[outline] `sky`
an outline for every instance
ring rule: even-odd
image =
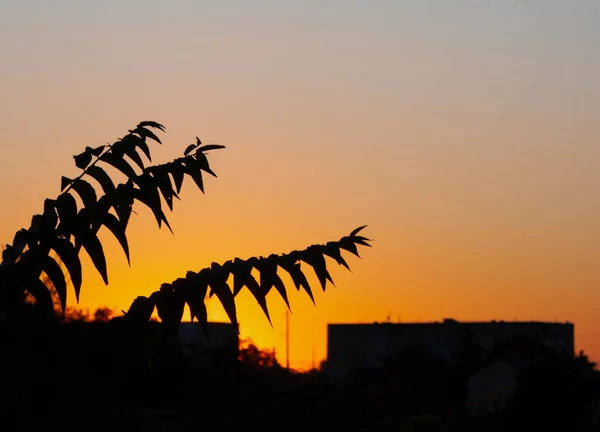
[[[58,195],[61,175],[78,175],[71,156],[90,146],[113,142],[142,120],[157,120],[167,127],[163,145],[152,148],[156,162],[174,159],[196,138],[228,146],[209,157],[218,178],[207,178],[205,196],[187,182],[170,218],[174,233],[158,228],[151,214],[140,206],[129,227],[131,268],[115,240],[104,232],[110,284],[106,287],[86,256],[80,307],[106,306],[125,311],[136,296],[150,294],[162,284],[217,262],[287,251],[336,239],[367,223],[365,235],[374,239],[373,248],[361,250],[361,258],[347,257],[353,273],[330,263],[336,286],[315,294],[317,306],[291,286],[290,364],[302,369],[326,357],[326,324],[343,322],[463,320],[542,320],[575,322],[576,346],[600,361],[600,265],[600,80],[600,3],[595,0],[413,1],[390,0],[258,1],[56,0],[52,2],[3,0],[0,7],[0,243],[10,243],[16,230],[29,226],[32,215],[42,211],[44,198]],[[273,329],[247,291],[240,293],[238,305],[242,334],[265,348],[275,348],[281,361],[285,361],[285,306],[279,297],[269,296]],[[220,321],[227,319],[219,304],[209,301],[209,318]],[[308,270],[314,289],[319,285]],[[75,305],[72,289],[68,303]]]

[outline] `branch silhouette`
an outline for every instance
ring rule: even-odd
[[[79,253],[84,248],[105,284],[109,283],[106,259],[103,246],[97,235],[101,227],[105,227],[115,236],[130,263],[129,245],[126,231],[135,201],[141,202],[152,211],[159,228],[164,224],[173,232],[162,206],[162,198],[173,212],[173,200],[178,198],[185,176],[188,176],[204,194],[203,172],[216,177],[209,164],[206,152],[226,148],[217,144],[203,145],[198,136],[195,143],[187,146],[182,156],[164,164],[148,165],[141,157],[153,162],[148,142],[163,143],[153,131],[165,132],[165,126],[153,121],[144,121],[115,143],[85,148],[84,152],[74,156],[75,165],[83,171],[75,178],[61,177],[61,192],[56,199],[45,199],[43,212],[33,216],[30,228],[17,231],[12,243],[3,252],[0,270],[0,280],[13,299],[24,301],[31,297],[36,310],[52,317],[55,313],[53,294],[57,297],[63,316],[67,301],[68,274],[78,303],[82,284],[82,268]],[[125,314],[126,320],[148,321],[155,309],[166,327],[175,330],[181,321],[185,305],[189,306],[192,320],[196,319],[206,329],[208,319],[205,302],[206,295],[216,296],[223,306],[231,322],[237,326],[235,297],[245,287],[250,291],[271,323],[266,297],[273,287],[290,308],[286,287],[277,272],[280,268],[289,274],[297,290],[303,289],[314,303],[314,297],[301,263],[312,267],[323,290],[333,281],[327,269],[325,256],[350,269],[341,253],[342,249],[359,257],[357,245],[370,246],[368,238],[358,235],[366,226],[361,226],[339,240],[284,254],[230,260],[222,264],[215,263],[199,272],[188,272],[185,277],[164,284],[149,297],[138,296]],[[126,177],[126,181],[117,184],[106,170],[109,165]],[[259,272],[259,281],[252,274],[253,269]],[[233,275],[233,288],[226,282]]]
[[[161,321],[173,331],[177,328],[182,319],[186,303],[189,307],[192,321],[196,319],[203,327],[207,336],[208,315],[205,300],[208,292],[209,297],[216,296],[224,308],[232,324],[238,326],[235,297],[245,286],[257,301],[272,326],[266,299],[267,295],[274,287],[290,309],[286,286],[278,274],[279,267],[289,274],[297,290],[303,288],[314,304],[315,300],[301,263],[305,263],[313,269],[324,292],[328,281],[333,285],[333,280],[327,269],[325,257],[333,258],[336,262],[351,270],[340,251],[345,250],[359,257],[357,245],[370,246],[369,239],[357,234],[367,226],[361,226],[339,240],[317,245],[312,245],[305,249],[280,255],[272,254],[267,257],[254,257],[244,260],[237,258],[221,264],[213,262],[211,266],[196,272],[188,271],[186,276],[169,283],[162,284],[159,290],[153,293],[148,297],[138,296],[125,314],[125,318],[139,322],[147,322],[156,308]],[[257,270],[259,274],[259,281],[253,276],[252,270]],[[233,288],[228,283],[229,277],[233,276]]]
[[[214,144],[204,145],[196,137],[196,143],[187,147],[183,156],[167,163],[146,166],[139,152],[152,162],[148,140],[163,144],[151,129],[166,131],[163,125],[153,121],[144,121],[122,138],[112,144],[103,145],[95,148],[87,147],[84,152],[74,156],[75,165],[83,171],[74,179],[61,177],[61,192],[56,199],[45,199],[43,213],[32,216],[31,227],[17,231],[11,245],[7,245],[3,253],[0,274],[5,289],[14,291],[9,298],[23,300],[31,295],[37,310],[53,315],[52,291],[58,296],[63,314],[67,303],[67,280],[63,267],[69,275],[78,303],[82,282],[82,272],[79,254],[81,248],[85,249],[104,282],[108,286],[108,274],[104,250],[97,234],[103,225],[117,238],[129,262],[129,248],[126,230],[131,215],[134,202],[138,201],[150,208],[160,229],[163,223],[173,232],[161,204],[161,195],[172,212],[174,198],[178,198],[185,177],[190,176],[204,194],[203,172],[217,177],[211,169],[205,152],[226,147]],[[116,185],[101,164],[112,167],[126,176],[127,180]],[[100,195],[90,182],[91,177],[103,191]],[[76,196],[80,197],[81,205],[77,205]],[[140,172],[136,172],[132,162]]]

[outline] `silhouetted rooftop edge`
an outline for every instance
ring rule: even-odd
[[[327,326],[362,326],[385,325],[397,325],[404,326],[411,325],[409,326],[420,325],[420,326],[427,325],[454,325],[458,324],[463,325],[499,325],[497,324],[510,325],[537,324],[546,325],[561,325],[559,326],[569,325],[573,326],[574,324],[569,321],[560,322],[542,321],[505,321],[501,320],[479,321],[461,321],[444,319],[444,321],[411,322],[395,322],[387,321],[364,323],[328,323]]]

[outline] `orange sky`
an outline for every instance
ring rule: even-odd
[[[81,306],[125,309],[136,295],[147,294],[189,271],[232,258],[282,252],[337,238],[366,223],[365,235],[375,239],[373,249],[362,249],[363,260],[348,256],[353,273],[331,266],[337,287],[316,295],[317,309],[305,295],[291,291],[291,364],[296,367],[310,366],[313,348],[318,362],[326,353],[326,323],[383,320],[424,321],[452,317],[459,320],[568,320],[576,323],[576,345],[600,361],[597,308],[600,303],[600,202],[599,53],[596,46],[600,8],[597,3],[499,2],[493,6],[465,0],[450,6],[384,1],[280,2],[277,6],[228,0],[212,6],[190,2],[89,2],[60,0],[51,4],[10,1],[0,3],[0,241],[6,243],[42,209],[43,199],[58,194],[61,176],[77,173],[71,156],[86,147],[114,141],[140,120],[158,120],[167,126],[166,146],[154,148],[155,159],[163,162],[180,154],[196,138],[228,146],[210,157],[219,179],[207,179],[205,196],[188,183],[170,219],[175,235],[157,229],[153,217],[142,207],[128,229],[133,266],[129,268],[115,240],[106,235],[110,285],[106,288],[85,257]],[[239,314],[243,334],[284,354],[285,311],[282,300],[272,298],[273,330],[248,293],[239,295]],[[208,306],[212,319],[226,319],[217,303]]]

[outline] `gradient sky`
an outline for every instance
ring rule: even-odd
[[[375,239],[374,247],[348,259],[353,272],[331,267],[337,286],[317,295],[317,309],[304,294],[291,293],[291,364],[296,367],[310,366],[313,350],[318,361],[326,354],[326,323],[386,320],[425,321],[451,317],[460,320],[568,320],[576,323],[576,346],[600,361],[600,265],[600,48],[600,4],[597,0],[411,1],[392,0],[282,1],[237,1],[65,0],[45,1],[3,0],[0,5],[0,243],[10,242],[16,230],[29,226],[31,215],[41,211],[44,198],[58,195],[61,175],[76,174],[72,154],[119,138],[140,120],[158,120],[167,126],[166,145],[154,149],[156,160],[166,161],[179,155],[196,137],[229,147],[210,156],[219,178],[206,180],[206,196],[188,184],[170,219],[176,235],[157,228],[152,214],[140,207],[128,230],[133,263],[130,269],[115,240],[105,234],[110,284],[106,288],[85,257],[81,306],[126,309],[135,296],[151,293],[161,284],[216,261],[291,250],[341,237],[359,225],[368,224],[366,235]],[[272,297],[273,330],[249,294],[240,294],[239,313],[243,334],[284,354],[284,302]],[[226,319],[221,307],[211,301],[208,310],[214,320]]]

